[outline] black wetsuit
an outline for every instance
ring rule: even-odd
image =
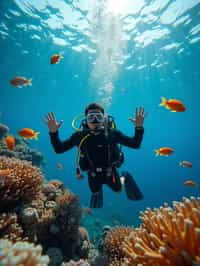
[[[102,187],[103,184],[107,184],[113,191],[121,191],[121,186],[120,177],[116,169],[115,163],[119,158],[119,154],[116,150],[117,145],[115,144],[120,144],[131,148],[138,149],[142,141],[144,131],[143,127],[139,128],[135,127],[135,135],[132,137],[128,137],[118,130],[114,129],[110,129],[107,138],[105,135],[105,130],[99,130],[98,131],[92,130],[84,130],[73,134],[66,140],[62,142],[59,137],[58,132],[50,133],[50,139],[56,153],[62,153],[76,146],[78,147],[82,139],[89,133],[89,135],[82,144],[80,148],[81,153],[84,157],[81,169],[88,172],[88,180],[91,191],[94,193],[98,192]]]

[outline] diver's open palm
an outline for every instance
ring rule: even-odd
[[[136,108],[136,114],[135,118],[129,118],[130,121],[134,123],[136,127],[142,127],[144,122],[144,118],[146,117],[147,113],[144,113],[144,108],[142,107],[138,107],[140,108]]]
[[[55,116],[53,112],[48,112],[45,118],[45,121],[48,127],[50,132],[53,133],[54,133],[59,129],[63,122],[62,120],[59,122],[57,122]]]

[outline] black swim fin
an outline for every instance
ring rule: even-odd
[[[103,193],[102,189],[98,192],[94,193],[91,195],[90,204],[90,208],[102,208],[103,206]]]
[[[128,198],[128,199],[136,201],[138,200],[142,200],[143,199],[143,195],[138,186],[133,178],[127,171],[123,171],[121,175],[125,177],[125,184],[124,182],[126,194]]]

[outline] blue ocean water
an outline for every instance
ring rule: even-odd
[[[135,115],[136,107],[143,106],[148,113],[144,123],[145,132],[141,148],[136,150],[124,147],[125,161],[120,170],[128,170],[134,176],[144,195],[144,200],[137,202],[128,201],[124,192],[117,194],[104,187],[104,209],[94,211],[94,217],[107,224],[111,224],[117,221],[123,224],[139,224],[139,212],[147,207],[158,207],[166,202],[170,204],[175,200],[180,200],[184,197],[200,196],[200,187],[185,187],[183,181],[192,180],[200,184],[200,169],[199,162],[200,140],[199,106],[200,96],[200,0],[156,0],[152,1],[138,0],[115,1],[107,0],[43,0],[0,0],[0,48],[1,52],[0,105],[0,122],[8,125],[12,134],[17,135],[18,130],[24,127],[28,127],[40,132],[39,141],[31,140],[30,145],[43,153],[47,164],[43,170],[47,179],[61,179],[70,190],[79,195],[83,206],[88,206],[90,195],[86,175],[83,181],[77,181],[75,174],[75,162],[76,148],[62,154],[55,154],[50,143],[47,127],[43,121],[45,114],[50,111],[54,112],[58,121],[63,119],[64,123],[60,129],[60,136],[63,140],[69,137],[74,131],[71,125],[73,118],[84,111],[85,106],[94,100],[102,104],[107,112],[115,117],[117,127],[124,133],[130,136],[134,135],[134,127],[127,118]],[[163,107],[159,107],[162,97],[180,99],[186,107],[186,111],[181,113],[173,113]],[[14,76],[22,76],[32,79],[32,86],[20,88],[11,86],[10,81]],[[167,157],[155,156],[155,149],[166,146],[174,148],[174,153]],[[64,58],[56,65],[50,65],[50,57],[56,53],[62,53]],[[184,160],[192,161],[193,165],[192,169],[180,167],[179,162]],[[62,163],[63,168],[60,172],[56,166],[57,162]]]

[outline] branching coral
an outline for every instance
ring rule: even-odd
[[[104,242],[105,247],[105,251],[110,260],[114,260],[114,259],[122,261],[126,255],[123,249],[123,248],[122,244],[126,237],[128,237],[131,232],[134,229],[131,227],[117,226],[107,232]]]
[[[17,213],[13,213],[5,214],[7,213],[3,213],[1,214],[0,215],[0,239],[8,239],[14,242],[20,240],[22,240],[22,236],[23,232],[22,228],[18,222],[18,218],[16,214]]]
[[[125,239],[123,246],[129,261],[128,265],[137,265],[138,262],[146,266],[195,266],[200,265],[200,198],[191,197],[190,199],[184,198],[182,202],[173,202],[173,209],[166,204],[164,207],[152,210],[148,209],[145,212],[141,213],[141,218],[143,222],[142,227],[130,234],[129,238]]]
[[[14,204],[19,202],[19,201],[23,202],[30,201],[38,196],[41,191],[43,180],[43,176],[39,168],[32,166],[31,163],[13,158],[3,157],[5,156],[0,156],[0,169],[9,169],[10,173],[3,180],[0,184],[0,191],[1,207],[8,206],[10,204]]]
[[[14,244],[11,242],[7,240],[0,240],[0,265],[3,266],[14,266],[12,265],[19,266],[23,265],[32,266],[47,266],[49,262],[49,260],[48,256],[42,256],[42,248],[40,245],[36,246],[27,242],[17,242]]]

